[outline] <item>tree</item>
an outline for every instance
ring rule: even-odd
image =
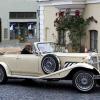
[[[81,40],[86,34],[85,30],[87,25],[91,24],[90,23],[90,22],[94,22],[97,23],[97,22],[94,18],[93,16],[92,16],[87,19],[85,19],[81,16],[79,11],[77,10],[75,11],[75,15],[71,15],[70,9],[65,10],[67,11],[61,11],[57,13],[56,14],[57,17],[54,22],[54,26],[55,26],[58,33],[59,34],[61,35],[63,32],[63,34],[65,33],[66,35],[66,31],[69,31],[68,35],[71,42],[72,48],[76,49],[76,50],[81,52]],[[63,39],[64,41],[66,40],[64,39]],[[64,44],[65,46],[65,43]]]

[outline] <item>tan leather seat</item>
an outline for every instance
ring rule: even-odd
[[[0,49],[1,54],[2,53],[11,54],[16,54],[21,52],[21,48],[19,47],[3,47],[1,48]]]

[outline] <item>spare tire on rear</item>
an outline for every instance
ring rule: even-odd
[[[45,56],[44,56],[41,63],[41,66],[44,73],[49,74],[58,70],[59,70],[59,66],[60,67],[58,58],[54,55],[50,54],[49,54]]]

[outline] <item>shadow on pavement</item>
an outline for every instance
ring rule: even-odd
[[[42,89],[51,90],[49,89],[56,90],[60,90],[58,91],[62,90],[67,92],[71,92],[78,93],[80,92],[78,91],[73,87],[72,82],[67,80],[68,81],[63,80],[65,81],[62,80],[58,81],[52,81],[42,80],[38,80],[24,79],[9,79],[7,83],[7,85],[20,86],[32,88],[38,89]],[[89,94],[92,93],[100,93],[100,86],[97,85],[95,89],[93,91],[89,92]]]

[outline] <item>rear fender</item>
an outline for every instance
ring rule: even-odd
[[[91,69],[91,70],[95,68],[95,67],[89,64],[85,63],[76,63],[78,64],[74,64],[71,66],[67,66],[69,67],[64,66],[68,69],[72,69],[80,67],[81,69],[81,67],[84,68]]]
[[[71,66],[69,66],[68,65],[67,70],[71,70],[72,71],[76,69],[78,69],[75,71],[80,70],[88,70],[89,72],[89,70],[96,74],[100,74],[99,70],[98,70],[93,66],[89,64],[85,63],[78,63]]]
[[[10,76],[11,74],[11,73],[8,67],[4,62],[0,62],[0,64],[4,69],[6,72],[7,76]]]
[[[66,67],[68,71],[69,69],[70,71],[71,72],[67,75],[66,75],[65,79],[71,79],[72,80],[74,74],[80,70],[83,70],[88,71],[94,73],[94,75],[99,75],[100,74],[99,70],[98,70],[93,66],[89,64],[85,63],[79,63],[75,64],[71,66]]]

